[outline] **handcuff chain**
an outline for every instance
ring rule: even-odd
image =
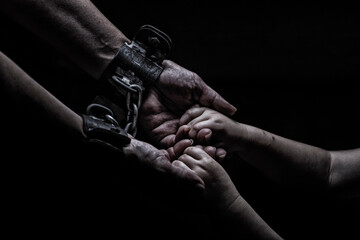
[[[141,105],[142,101],[142,89],[141,85],[133,84],[128,87],[133,91],[128,91],[126,97],[126,104],[128,113],[127,116],[127,123],[125,129],[125,131],[135,137],[137,132],[138,111]],[[134,90],[136,93],[135,95],[133,92]]]

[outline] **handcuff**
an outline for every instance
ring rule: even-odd
[[[118,52],[100,78],[98,92],[95,98],[87,107],[85,113],[81,115],[83,119],[83,129],[88,141],[98,143],[122,151],[123,147],[130,143],[129,134],[135,137],[137,132],[137,128],[138,112],[142,103],[142,97],[144,92],[154,84],[164,69],[161,64],[170,51],[172,43],[170,37],[158,29],[150,25],[143,25],[136,33],[134,37],[130,43],[126,42],[121,46]]]

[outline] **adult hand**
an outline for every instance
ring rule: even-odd
[[[188,139],[181,140],[173,146],[167,149],[158,149],[149,143],[132,138],[130,144],[123,148],[124,153],[129,161],[139,167],[143,167],[147,169],[154,170],[155,174],[166,179],[166,181],[183,184],[189,185],[195,189],[204,189],[204,184],[200,177],[191,171],[174,165],[172,165],[172,161],[179,155],[188,147],[192,145],[192,141]]]
[[[139,116],[139,122],[142,128],[149,137],[155,142],[159,143],[159,147],[169,148],[175,144],[175,135],[178,129],[180,118],[185,111],[195,104],[200,104],[200,105],[215,109],[227,115],[232,115],[236,112],[236,108],[228,102],[215,91],[211,88],[195,73],[184,68],[169,60],[163,62],[164,69],[158,80],[153,87],[149,89],[143,101]],[[204,129],[200,134],[207,135],[211,133],[211,129]]]

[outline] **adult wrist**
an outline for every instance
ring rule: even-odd
[[[156,82],[163,70],[162,62],[170,50],[171,44],[171,40],[166,34],[155,28],[149,25],[144,25],[138,31],[132,41],[124,41],[113,59],[104,72],[98,84],[98,93],[91,105],[92,109],[98,110],[105,109],[114,120],[128,133],[135,137],[137,132],[136,128],[139,110],[141,105],[143,92]]]
[[[129,136],[123,128],[112,122],[105,119],[101,119],[93,115],[81,114],[83,126],[82,131],[83,129],[84,139],[88,142],[98,144],[116,151],[120,153],[121,155],[125,155],[123,149],[125,147],[130,144],[131,140]]]
[[[123,36],[116,37],[114,36],[112,40],[111,38],[111,43],[109,43],[105,49],[100,49],[96,54],[98,60],[99,58],[99,66],[94,69],[96,72],[93,76],[96,80],[101,81],[104,77],[105,73],[116,56],[116,55],[119,50],[126,42],[130,42],[130,40],[124,36],[122,35]]]
[[[166,56],[169,52],[171,47],[171,40],[167,35],[151,25],[144,25],[136,33],[132,41],[125,41],[121,43],[114,57],[104,72],[101,79],[104,81],[108,81],[113,82],[112,76],[117,76],[117,80],[116,83],[112,83],[113,86],[120,85],[121,87],[125,86],[129,86],[133,84],[139,85],[144,90],[154,84],[159,77],[163,69],[162,63]]]

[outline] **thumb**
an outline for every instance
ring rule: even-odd
[[[212,108],[226,115],[230,116],[234,115],[237,110],[236,107],[231,104],[227,101],[219,94],[205,83],[203,81],[201,85],[201,90],[202,94],[199,100],[199,103],[204,106],[206,106],[210,108]]]

